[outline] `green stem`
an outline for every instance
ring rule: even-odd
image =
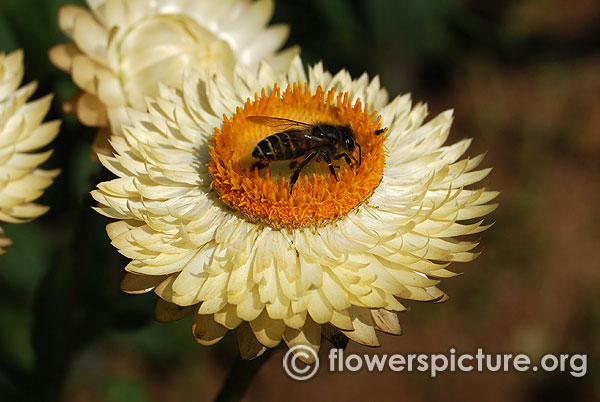
[[[268,349],[259,357],[252,360],[244,360],[238,355],[234,364],[230,371],[217,396],[214,402],[238,402],[242,399],[257,373],[258,373],[263,364],[267,361],[272,353],[272,349]]]

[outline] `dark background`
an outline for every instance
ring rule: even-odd
[[[247,401],[314,400],[499,401],[600,400],[599,362],[600,354],[600,266],[598,262],[600,179],[600,2],[593,0],[452,1],[448,0],[314,0],[306,1],[278,0],[273,21],[291,24],[289,44],[301,44],[304,63],[311,64],[322,59],[329,72],[347,68],[353,75],[378,74],[392,96],[410,91],[416,101],[427,101],[433,115],[452,107],[456,116],[450,143],[469,136],[474,140],[467,156],[488,152],[483,166],[495,168],[482,185],[501,192],[499,209],[489,218],[496,224],[483,235],[484,252],[475,262],[450,266],[466,274],[440,284],[452,299],[444,304],[409,303],[411,311],[400,316],[405,333],[402,337],[381,336],[382,349],[373,350],[350,343],[348,352],[406,353],[447,352],[451,346],[464,353],[483,347],[486,352],[528,353],[535,359],[545,353],[588,353],[588,374],[578,379],[566,373],[443,373],[435,380],[422,373],[334,374],[322,370],[315,379],[301,384],[287,378],[281,368],[282,350],[276,352],[259,373],[248,394]],[[81,1],[43,0],[2,0],[0,7],[0,51],[25,50],[25,82],[39,81],[36,97],[52,92],[56,97],[48,119],[63,118],[63,128],[52,146],[56,153],[44,167],[64,170],[40,201],[53,208],[40,219],[25,225],[1,225],[16,243],[0,261],[0,401],[22,400],[26,389],[35,389],[36,400],[50,400],[60,394],[64,401],[163,401],[208,400],[215,395],[237,353],[234,334],[209,349],[194,343],[190,318],[174,324],[158,324],[151,319],[155,295],[129,296],[117,290],[126,262],[113,250],[103,229],[107,221],[89,208],[93,204],[88,194],[97,181],[110,177],[88,158],[94,131],[60,112],[60,106],[76,89],[69,77],[52,66],[46,55],[50,46],[67,41],[57,28],[56,15],[59,5]]]

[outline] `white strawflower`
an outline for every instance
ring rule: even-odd
[[[58,133],[60,121],[42,122],[50,107],[52,96],[48,95],[32,102],[26,102],[36,90],[37,84],[33,82],[20,88],[24,72],[22,51],[18,50],[6,55],[0,52],[0,222],[15,223],[27,222],[45,213],[48,208],[32,202],[40,196],[58,174],[58,170],[42,170],[37,167],[50,157],[52,151],[35,152],[50,143]],[[3,248],[12,244],[0,228],[0,253],[6,252]]]
[[[61,7],[58,18],[60,29],[75,42],[55,46],[49,53],[51,61],[58,67],[72,75],[73,81],[82,89],[65,106],[65,110],[76,114],[82,123],[88,126],[100,127],[94,143],[94,151],[110,154],[108,139],[111,135],[122,135],[121,124],[128,122],[126,106],[145,110],[144,97],[158,95],[159,81],[178,89],[182,81],[182,72],[189,67],[205,70],[218,70],[231,79],[236,64],[242,64],[255,71],[260,59],[265,59],[284,72],[298,49],[292,48],[276,53],[288,37],[289,29],[287,25],[266,26],[273,12],[274,0],[236,0],[226,1],[204,0],[187,1],[175,0],[87,0],[90,10],[71,5]]]
[[[452,112],[445,112],[425,123],[427,112],[425,104],[412,105],[408,94],[390,101],[378,78],[369,80],[366,74],[355,80],[344,70],[333,76],[317,63],[306,76],[300,58],[296,58],[285,75],[277,75],[268,63],[261,64],[257,73],[243,66],[236,69],[232,82],[224,74],[188,73],[181,91],[161,86],[158,97],[148,101],[148,114],[130,110],[132,126],[124,130],[124,137],[113,138],[114,157],[101,156],[101,162],[119,178],[100,184],[92,194],[99,203],[98,212],[119,220],[106,226],[113,245],[131,260],[121,289],[132,294],[153,291],[160,297],[155,314],[162,321],[176,320],[189,313],[195,314],[193,333],[199,343],[209,345],[219,341],[229,330],[236,330],[242,358],[253,358],[284,340],[290,346],[302,344],[318,350],[322,333],[337,340],[345,336],[364,345],[379,346],[376,330],[397,334],[401,332],[396,312],[406,310],[399,300],[443,301],[447,297],[437,286],[439,279],[456,275],[446,268],[453,261],[471,261],[478,253],[471,251],[479,242],[455,237],[484,231],[482,221],[466,222],[486,215],[496,207],[489,204],[496,192],[465,188],[483,179],[490,169],[476,170],[483,156],[459,160],[470,144],[469,139],[444,147],[452,121]],[[312,159],[290,191],[290,179],[297,167],[289,167],[289,161],[270,164],[268,168],[252,167],[257,161],[252,155],[260,141],[283,130],[264,122],[273,116],[311,124],[327,123],[337,127],[349,127],[358,146],[349,150],[350,164],[342,156],[333,161],[334,177],[324,160]]]

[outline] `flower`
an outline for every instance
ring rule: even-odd
[[[276,54],[288,35],[289,29],[287,25],[266,26],[273,12],[274,0],[261,0],[254,2],[247,0],[220,1],[206,0],[189,1],[165,0],[150,1],[136,0],[88,0],[91,11],[72,5],[61,7],[58,18],[59,26],[74,42],[55,46],[49,52],[50,59],[57,67],[70,74],[81,90],[64,105],[65,111],[76,114],[84,125],[100,128],[94,142],[94,151],[111,155],[109,140],[111,133],[122,136],[121,123],[128,123],[126,106],[145,110],[145,96],[157,96],[159,81],[176,88],[180,85],[183,71],[191,66],[197,69],[216,69],[231,78],[235,64],[240,63],[256,70],[259,60],[265,58],[283,72],[299,49],[293,47]]]
[[[30,96],[35,92],[37,84],[33,82],[20,88],[24,73],[23,64],[23,52],[18,50],[6,55],[0,52],[0,222],[20,223],[29,221],[45,213],[48,208],[32,202],[40,196],[58,174],[58,170],[42,170],[37,167],[49,158],[53,151],[34,152],[52,141],[58,133],[60,121],[42,122],[50,107],[52,96],[48,95],[35,101],[26,103]],[[13,244],[0,228],[0,253],[6,252],[3,248]]]
[[[229,330],[236,330],[241,357],[253,358],[284,340],[289,347],[299,344],[318,350],[322,333],[336,341],[350,339],[365,345],[379,346],[376,330],[400,335],[397,313],[406,309],[399,300],[443,301],[448,297],[436,286],[441,278],[456,275],[446,269],[450,262],[474,260],[478,241],[455,237],[484,231],[483,221],[467,222],[491,212],[496,206],[489,204],[497,192],[464,188],[483,179],[490,169],[476,170],[483,157],[459,160],[470,144],[468,139],[444,147],[452,121],[452,112],[445,112],[425,123],[427,108],[422,103],[412,107],[409,95],[399,96],[390,102],[377,77],[370,81],[366,74],[355,80],[344,69],[333,77],[320,63],[309,69],[307,78],[300,59],[296,58],[285,75],[278,76],[267,62],[260,65],[258,75],[243,67],[237,68],[232,83],[224,75],[192,72],[185,75],[182,92],[161,85],[159,97],[148,101],[148,113],[130,110],[132,126],[124,130],[125,136],[114,139],[115,156],[100,156],[101,163],[119,177],[101,184],[91,193],[99,203],[98,212],[119,220],[106,226],[113,245],[130,260],[121,288],[128,293],[145,293],[153,290],[160,297],[155,310],[158,321],[172,321],[191,313],[195,314],[193,333],[199,344],[216,344]],[[358,146],[347,148],[348,159],[337,157],[331,174],[324,154],[306,165],[293,187],[289,179],[297,167],[290,167],[289,161],[273,163],[262,169],[251,156],[261,141],[282,130],[276,117],[313,124],[327,123],[337,127],[350,127]],[[272,148],[281,147],[282,136],[270,139]],[[325,148],[327,156],[340,156]],[[297,123],[290,123],[287,129],[297,129]]]

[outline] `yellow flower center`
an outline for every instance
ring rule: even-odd
[[[332,88],[326,95],[320,86],[312,95],[307,86],[297,83],[282,92],[276,84],[268,97],[263,89],[261,96],[255,95],[254,101],[250,100],[230,118],[225,117],[222,129],[217,128],[210,150],[209,170],[213,179],[212,184],[222,201],[228,206],[239,211],[252,220],[265,223],[277,228],[295,228],[323,224],[342,217],[366,201],[381,182],[385,162],[384,135],[377,112],[369,113],[368,107],[359,100],[352,104],[347,93],[336,94]],[[287,127],[264,123],[274,118],[293,120],[305,125],[291,124]],[[348,127],[356,146],[347,148],[343,127]],[[271,146],[263,142],[263,152],[254,152],[260,142],[270,137]],[[326,136],[321,129],[324,124],[332,126],[324,132],[333,132],[334,136]],[[291,179],[301,166],[299,177],[292,188]],[[302,162],[315,151],[315,155],[302,168]],[[263,158],[269,151],[275,156],[273,161]],[[347,153],[352,163],[348,164],[342,153]],[[286,131],[289,135],[279,138],[275,135]],[[287,159],[294,154],[301,155],[294,159]],[[328,167],[327,156],[334,166]],[[332,167],[335,172],[335,176],[329,171]]]

